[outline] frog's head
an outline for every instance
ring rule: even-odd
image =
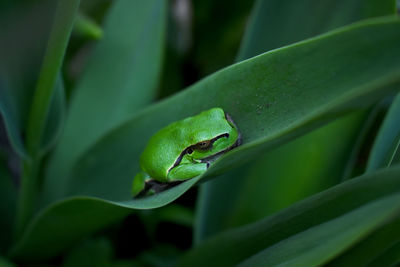
[[[207,167],[213,161],[223,154],[241,144],[241,137],[239,132],[231,117],[220,108],[214,108],[203,112],[195,116],[182,121],[190,131],[187,136],[189,141],[188,146],[182,151],[171,169],[181,164],[200,163],[207,163]]]

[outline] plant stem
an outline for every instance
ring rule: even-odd
[[[37,84],[34,94],[29,115],[27,129],[26,146],[30,159],[24,161],[17,215],[16,228],[16,236],[19,237],[27,222],[33,213],[36,202],[36,198],[38,187],[38,174],[41,161],[40,148],[47,117],[57,77],[61,67],[65,52],[78,8],[80,0],[59,0],[55,14],[55,18],[50,35]]]

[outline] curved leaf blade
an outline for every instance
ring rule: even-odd
[[[206,78],[189,89],[145,110],[120,127],[115,129],[98,143],[86,154],[80,158],[70,177],[69,194],[85,194],[113,200],[123,200],[131,197],[128,188],[135,173],[139,171],[139,156],[148,138],[158,130],[174,120],[193,115],[211,107],[220,106],[231,115],[242,133],[244,144],[228,153],[212,165],[207,174],[215,174],[242,163],[269,148],[276,146],[312,129],[317,125],[327,121],[339,113],[347,112],[367,105],[391,91],[398,89],[400,63],[392,59],[398,51],[400,23],[396,18],[388,18],[356,24],[313,39],[267,53],[234,65]],[[326,61],[332,62],[327,67]],[[343,45],[337,47],[338,42]]]
[[[296,139],[271,150],[257,157],[254,161],[238,170],[233,170],[214,180],[202,185],[201,194],[208,194],[208,199],[200,200],[199,204],[200,214],[203,214],[203,218],[199,218],[196,236],[196,243],[220,231],[239,226],[259,220],[290,205],[295,202],[333,186],[339,182],[348,158],[348,154],[364,117],[362,112],[356,112],[343,117],[320,128]],[[229,196],[226,192],[229,187]],[[206,193],[202,190],[211,190]]]
[[[369,157],[366,171],[369,172],[373,171],[379,168],[383,168],[388,167],[396,162],[400,157],[400,114],[400,94],[398,94],[394,100],[387,114],[379,131],[377,138],[376,138]]]
[[[251,224],[221,233],[205,241],[188,253],[182,260],[181,264],[184,266],[201,266],[207,263],[212,262],[217,265],[221,264],[228,265],[236,264],[248,258],[264,249],[271,247],[280,242],[306,230],[344,215],[358,209],[363,206],[390,195],[398,195],[400,192],[400,181],[398,178],[400,174],[400,167],[396,167],[358,177],[338,185],[318,194],[299,202],[284,210],[270,217]],[[389,211],[392,207],[387,207]]]
[[[238,265],[241,266],[275,266],[279,265],[290,266],[318,266],[325,263],[362,238],[391,217],[399,214],[400,208],[400,194],[383,198],[366,205],[339,217],[306,230],[258,253]],[[370,214],[374,214],[373,218]]]
[[[24,142],[22,139],[22,133],[21,126],[18,119],[15,111],[15,107],[12,103],[11,97],[5,88],[4,84],[0,83],[0,113],[3,118],[4,123],[8,138],[14,150],[20,157],[24,158],[28,157],[25,147]]]
[[[389,266],[393,267],[399,264],[400,262],[400,242],[398,242],[391,247],[387,249],[384,253],[375,259],[371,262],[367,265],[371,267],[380,265],[381,266]]]
[[[333,1],[316,2],[311,0],[305,0],[301,1],[291,0],[282,1],[276,0],[258,0],[255,4],[248,28],[243,39],[238,55],[239,60],[251,57],[273,49],[294,43],[334,29],[359,20],[375,17],[396,14],[395,1],[391,0],[380,1],[374,0],[355,0],[339,2]]]
[[[61,135],[63,128],[66,110],[66,104],[64,84],[60,74],[55,85],[55,87],[50,106],[49,112],[46,119],[46,123],[42,140],[41,145],[41,155],[46,153],[55,146],[58,140]]]
[[[93,233],[115,221],[119,220],[128,214],[132,212],[132,209],[151,209],[163,206],[171,202],[177,198],[198,181],[198,178],[194,178],[175,187],[170,190],[160,193],[154,196],[141,199],[136,199],[120,202],[114,202],[96,198],[88,197],[74,197],[65,199],[50,205],[39,213],[31,222],[21,239],[16,243],[11,252],[12,257],[24,260],[34,260],[50,258],[70,247],[85,236]],[[69,223],[60,230],[60,225],[65,225],[65,221]]]
[[[0,256],[0,265],[4,267],[14,267],[17,266],[13,263],[9,261],[5,258]]]
[[[86,71],[75,89],[75,93],[72,98],[63,133],[54,155],[50,162],[47,172],[45,189],[49,196],[62,194],[64,187],[63,175],[70,169],[71,163],[76,161],[78,156],[108,131],[128,118],[138,110],[146,105],[153,99],[158,83],[162,61],[167,1],[155,0],[142,2],[126,0],[120,0],[114,2],[107,16],[104,28],[104,38],[100,40],[93,52],[87,66]]]
[[[23,134],[25,131],[28,114],[28,107],[30,106],[35,85],[39,75],[39,71],[43,58],[55,11],[55,2],[49,1],[44,1],[36,5],[26,4],[20,5],[12,14],[1,14],[0,24],[2,28],[0,50],[0,55],[2,59],[0,63],[0,114],[3,116],[10,142],[16,153],[22,158],[28,157],[23,138]],[[44,151],[51,147],[61,128],[65,108],[63,96],[63,89],[60,81],[57,85],[57,93],[53,95],[51,110],[51,114],[46,123],[45,135],[47,138],[43,140]]]
[[[331,261],[328,266],[355,266],[353,267],[362,266],[366,266],[377,259],[381,258],[386,252],[389,249],[394,245],[400,242],[400,217],[390,222],[385,224],[376,231],[369,235],[361,241],[338,257]],[[382,266],[389,266],[387,265],[381,265]]]
[[[323,190],[337,183],[349,158],[348,154],[355,139],[361,123],[365,116],[365,110],[333,122],[274,150],[269,151],[258,159],[238,170],[225,174],[217,180],[202,186],[199,198],[199,209],[195,231],[195,243],[223,229],[234,227],[260,219],[305,197]],[[316,2],[307,0],[300,1],[292,0],[285,1],[275,0],[260,0],[255,3],[241,46],[238,56],[238,60],[246,59],[257,54],[299,41],[358,20],[375,16],[394,14],[393,0],[377,1],[352,0],[343,2],[333,1]],[[230,188],[229,198],[226,194],[226,187]],[[232,187],[239,189],[232,193]],[[264,203],[262,209],[257,203]]]
[[[17,200],[17,189],[15,184],[13,184],[12,178],[9,172],[0,156],[0,213],[2,217],[0,221],[0,228],[2,232],[0,236],[0,250],[1,254],[10,246],[12,239],[13,223],[15,219],[15,212]]]

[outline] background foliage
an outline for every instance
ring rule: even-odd
[[[163,266],[167,265],[192,266],[210,264],[227,265],[272,266],[276,265],[391,266],[400,262],[400,194],[399,139],[400,34],[399,5],[393,0],[353,0],[349,1],[273,0],[241,1],[159,0],[138,1],[124,0],[60,0],[56,1],[3,1],[0,5],[0,126],[0,264],[7,266],[40,264],[74,266]],[[206,173],[159,194],[140,199],[131,199],[130,192],[132,178],[139,169],[138,159],[147,141],[156,131],[170,123],[215,106],[221,107],[232,116],[243,136],[243,145],[220,158]]]

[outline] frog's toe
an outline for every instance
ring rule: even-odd
[[[143,190],[145,190],[146,185],[146,181],[150,179],[149,175],[143,172],[139,172],[134,178],[133,180],[132,187],[132,195],[135,197],[140,194]]]

